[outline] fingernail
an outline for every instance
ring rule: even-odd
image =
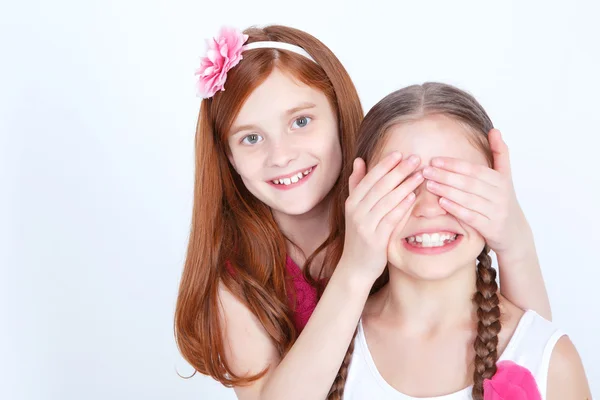
[[[419,157],[415,155],[412,155],[410,156],[408,161],[413,164],[418,164],[419,160]]]
[[[439,159],[433,159],[432,162],[433,165],[438,167],[442,167],[444,163],[443,160]]]
[[[438,186],[437,185],[435,182],[431,181],[427,181],[427,187],[430,189],[434,189]]]
[[[423,169],[423,174],[427,176],[433,176],[434,172],[434,169],[428,166]]]
[[[416,197],[415,193],[413,192],[412,192],[408,194],[407,199],[409,201],[413,201]]]

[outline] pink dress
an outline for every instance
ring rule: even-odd
[[[289,293],[289,300],[293,313],[294,324],[298,334],[303,330],[316,306],[317,302],[317,290],[307,281],[298,265],[288,256],[286,258],[286,270],[292,284],[291,290]],[[235,273],[230,264],[226,261],[226,268],[231,275]]]
[[[290,301],[290,305],[294,311],[294,323],[298,333],[300,333],[306,325],[316,306],[317,302],[317,289],[308,283],[298,265],[288,256],[286,259],[286,269],[292,281],[293,287],[295,293],[290,293],[289,297]]]

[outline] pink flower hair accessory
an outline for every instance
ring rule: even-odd
[[[249,37],[234,28],[223,27],[220,32],[220,35],[207,41],[208,48],[206,57],[201,58],[201,63],[195,74],[198,78],[197,87],[198,95],[203,98],[210,98],[219,90],[224,90],[224,84],[226,80],[228,71],[239,63],[242,58],[243,45]]]
[[[196,70],[195,75],[198,76],[197,87],[198,96],[204,99],[212,97],[219,91],[224,91],[224,85],[227,78],[227,73],[243,59],[242,52],[248,50],[264,48],[274,48],[293,52],[301,55],[313,61],[316,61],[305,50],[298,46],[288,43],[272,41],[259,41],[244,45],[248,39],[247,35],[234,28],[223,27],[220,32],[219,36],[207,40],[208,49],[205,57],[201,58],[200,67]]]
[[[497,372],[492,378],[484,380],[484,400],[542,400],[542,398],[534,377],[529,370],[511,361],[502,361],[497,364]]]

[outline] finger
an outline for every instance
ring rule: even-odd
[[[500,131],[496,129],[492,129],[488,134],[488,138],[492,152],[493,156],[494,165],[494,169],[503,175],[511,175],[511,170],[509,152],[508,146],[504,142]]]
[[[439,202],[441,207],[454,216],[472,227],[485,236],[486,227],[489,225],[490,219],[481,214],[474,211],[468,209],[452,201],[445,198],[440,198]]]
[[[360,158],[356,158],[353,163],[353,168],[352,173],[349,178],[349,194],[352,194],[354,190],[359,183],[364,177],[366,173],[366,167],[364,161]]]
[[[490,201],[477,195],[471,194],[447,185],[442,184],[432,181],[427,181],[426,185],[428,190],[438,196],[448,199],[465,208],[476,212],[485,216],[490,219],[493,213],[494,204]]]
[[[393,152],[380,161],[377,165],[370,170],[358,184],[354,189],[352,199],[353,204],[358,204],[366,195],[375,184],[392,169],[397,166],[402,159],[402,154],[398,152]]]
[[[413,173],[418,166],[420,161],[418,156],[412,155],[408,159],[404,160],[395,168],[380,179],[372,188],[360,203],[361,212],[367,213],[384,197],[395,189]],[[420,171],[418,175],[422,176]]]
[[[376,234],[386,237],[388,241],[392,233],[398,227],[402,220],[408,216],[412,207],[413,207],[416,197],[415,192],[411,192],[395,207],[383,218],[377,227]]]
[[[382,198],[372,209],[369,213],[369,218],[376,227],[381,220],[416,189],[421,185],[424,180],[423,176],[419,171],[407,179],[400,185]]]
[[[472,177],[451,172],[439,168],[431,167],[427,167],[423,169],[423,173],[426,179],[442,184],[456,188],[465,192],[479,196],[490,201],[497,197],[497,187],[486,182]]]
[[[432,159],[432,166],[481,180],[498,187],[501,179],[499,172],[480,164],[476,164],[460,159],[448,157],[437,157]]]

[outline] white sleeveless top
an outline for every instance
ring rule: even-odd
[[[524,313],[513,335],[499,360],[509,360],[529,370],[535,378],[543,400],[546,400],[547,378],[551,354],[557,342],[564,334],[551,323],[533,311],[529,310]],[[472,400],[471,392],[472,386],[451,394],[436,397],[416,398],[402,394],[386,382],[377,369],[366,342],[362,325],[360,321],[355,342],[355,347],[346,382],[344,393],[344,400]]]

